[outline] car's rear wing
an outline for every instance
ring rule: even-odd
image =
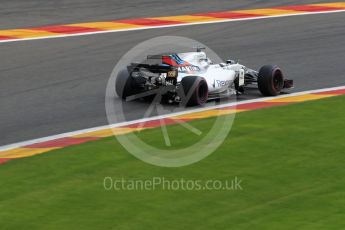
[[[130,73],[134,71],[140,71],[141,69],[145,69],[150,71],[154,73],[167,73],[170,71],[177,71],[177,68],[172,66],[159,64],[150,64],[136,63],[132,63],[128,66],[127,67],[129,73]]]

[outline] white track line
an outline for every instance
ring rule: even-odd
[[[179,112],[147,118],[124,122],[114,124],[110,125],[99,126],[97,127],[80,130],[50,136],[31,140],[5,145],[0,147],[0,151],[3,151],[17,148],[29,145],[57,139],[66,137],[70,137],[91,132],[107,129],[120,127],[129,125],[138,124],[144,122],[161,119],[167,118],[175,116],[184,115],[191,113],[204,111],[232,106],[234,106],[256,102],[261,102],[273,99],[281,98],[285,98],[313,93],[317,93],[321,92],[332,91],[341,89],[345,89],[345,86],[338,86],[340,87],[325,88],[323,89],[311,90],[282,95],[275,97],[265,97],[254,99],[237,102],[235,102],[219,105],[201,108],[194,109],[186,111]]]
[[[275,18],[287,17],[296,16],[310,15],[321,14],[329,14],[334,13],[345,12],[345,8],[344,10],[322,11],[311,12],[299,13],[286,14],[282,15],[260,16],[248,18],[232,19],[227,19],[216,21],[197,22],[191,23],[180,24],[176,24],[160,26],[151,26],[135,28],[114,30],[100,31],[71,34],[68,34],[52,36],[40,37],[30,38],[26,38],[7,40],[1,40],[0,43],[5,43],[25,41],[38,40],[46,39],[61,38],[92,35],[97,34],[102,34],[120,32],[136,31],[141,30],[151,29],[166,28],[186,26],[196,25],[211,24],[229,22],[244,21],[264,19]],[[31,29],[29,28],[24,28],[27,29]],[[64,24],[67,25],[69,24]]]

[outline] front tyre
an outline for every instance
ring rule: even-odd
[[[191,106],[202,105],[206,103],[208,99],[208,86],[206,81],[204,78],[197,76],[188,76],[183,78],[182,77],[181,83],[182,89],[184,93],[185,97],[182,97],[182,103],[185,105]]]
[[[266,65],[262,67],[261,67],[259,71],[258,78],[258,87],[261,93],[265,96],[276,96],[280,93],[284,86],[284,79],[283,74],[281,70],[278,66]]]

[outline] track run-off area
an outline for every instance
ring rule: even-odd
[[[0,30],[0,42],[10,42],[26,40],[43,39],[64,37],[77,36],[114,32],[118,32],[138,30],[160,28],[205,24],[260,19],[276,17],[304,15],[309,14],[332,13],[345,11],[345,3],[341,2],[337,2],[333,3],[325,3],[301,5],[282,6],[267,8],[251,9],[227,11],[202,13],[186,15],[181,15],[157,17],[139,18],[96,22],[76,23],[61,25],[54,25],[38,27],[16,29]]]
[[[9,145],[7,146],[0,147],[0,164],[13,159],[27,157],[70,146],[84,143],[115,135],[122,135],[133,132],[154,128],[161,126],[163,120],[165,125],[179,124],[181,122],[188,122],[193,120],[226,115],[270,107],[287,105],[293,103],[303,102],[321,99],[341,95],[345,95],[345,86],[340,87],[309,91],[279,96],[274,98],[270,97],[254,99],[245,101],[221,105],[210,108],[194,109],[194,110],[170,114],[164,116],[154,117],[111,125],[76,131],[38,139]]]

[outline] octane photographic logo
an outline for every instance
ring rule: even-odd
[[[167,167],[178,167],[185,166],[200,161],[215,151],[224,141],[231,129],[234,119],[235,113],[229,114],[225,116],[217,116],[217,113],[206,125],[201,122],[185,122],[184,116],[189,116],[191,119],[198,118],[200,107],[188,107],[184,102],[189,100],[190,93],[187,94],[185,100],[179,103],[172,103],[162,102],[162,96],[159,92],[155,95],[153,100],[139,100],[129,101],[121,100],[115,91],[116,80],[120,72],[127,68],[131,63],[142,63],[146,60],[148,55],[152,55],[172,53],[196,52],[196,47],[205,47],[204,51],[211,60],[215,63],[223,63],[222,59],[214,52],[204,44],[189,38],[172,36],[162,36],[147,40],[134,47],[125,54],[115,66],[109,79],[106,90],[105,103],[107,117],[110,127],[117,127],[114,124],[136,120],[140,123],[135,127],[137,131],[119,135],[119,128],[112,128],[114,135],[119,142],[129,153],[147,163],[158,166]],[[202,107],[208,107],[236,100],[236,96],[232,96],[223,99],[211,100]],[[146,134],[143,128],[147,126],[148,118],[154,117],[159,126],[152,132]],[[176,125],[172,126],[167,125],[167,118],[172,121]],[[192,113],[188,115],[181,115],[187,111]]]

